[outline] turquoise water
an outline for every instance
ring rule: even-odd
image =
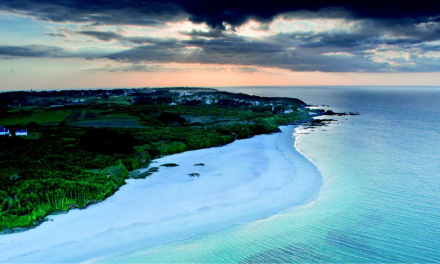
[[[163,244],[117,260],[123,262],[440,262],[440,88],[372,87],[258,87],[228,87],[223,90],[267,96],[285,96],[299,98],[310,104],[328,105],[335,111],[361,112],[360,116],[340,117],[337,124],[318,129],[298,139],[298,148],[316,163],[325,178],[318,199],[305,205],[291,208],[281,213],[263,220],[234,226]]]

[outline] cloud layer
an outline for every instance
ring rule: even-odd
[[[249,1],[228,0],[217,2],[196,0],[150,1],[109,0],[91,1],[59,0],[2,0],[0,4],[0,9],[8,13],[32,18],[52,25],[52,31],[43,34],[56,40],[56,44],[0,45],[1,58],[22,57],[75,57],[91,59],[106,59],[124,66],[98,68],[113,71],[151,71],[149,64],[182,63],[236,65],[252,72],[254,67],[269,67],[300,71],[349,72],[440,72],[440,2],[411,0],[402,2],[369,0],[351,1]]]
[[[94,22],[116,24],[154,25],[163,21],[169,21],[186,17],[191,21],[198,23],[205,23],[214,28],[223,28],[225,23],[235,26],[241,25],[250,19],[262,22],[268,22],[278,15],[292,12],[305,11],[316,12],[324,10],[345,10],[354,18],[386,19],[390,20],[399,19],[412,19],[418,22],[436,20],[440,12],[440,2],[424,0],[390,1],[376,0],[330,0],[293,1],[277,0],[268,1],[262,0],[225,0],[221,1],[189,0],[93,0],[84,1],[80,0],[2,0],[0,4],[1,9],[28,15],[44,20],[48,20],[56,22]],[[332,16],[333,12],[325,12],[320,15]]]

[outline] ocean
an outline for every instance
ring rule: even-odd
[[[84,210],[72,210],[66,214],[48,216],[50,220],[26,232],[0,236],[0,262],[61,263],[103,262],[112,263],[231,263],[318,262],[347,263],[371,262],[390,263],[440,263],[440,88],[424,87],[224,87],[220,90],[267,96],[293,97],[338,112],[360,112],[358,116],[339,116],[331,125],[307,130],[305,134],[299,134],[302,128],[282,127],[282,132],[237,141],[222,147],[185,152],[157,159],[157,165],[175,162],[181,166],[161,170],[146,179],[130,180],[113,196]],[[200,177],[188,177],[191,172],[200,173]],[[205,163],[203,167],[193,165],[201,162]]]
[[[359,116],[334,117],[339,120],[330,126],[317,128],[297,139],[297,148],[317,165],[323,176],[323,184],[317,197],[312,201],[300,206],[295,206],[267,218],[235,225],[161,244],[109,261],[114,262],[260,262],[401,262],[436,263],[440,261],[440,88],[426,87],[224,87],[220,90],[267,96],[296,97],[312,105],[325,105],[337,112],[360,112]]]

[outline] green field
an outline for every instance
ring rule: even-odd
[[[129,99],[133,99],[135,97],[131,96],[113,96],[107,99],[102,99],[95,101],[98,103],[113,103],[125,105],[130,104],[126,101]]]
[[[0,121],[1,123],[0,125],[25,125],[31,122],[34,122],[38,124],[57,123],[64,121],[68,117],[72,114],[72,109],[61,109],[53,110],[41,110],[35,111],[29,114],[22,114],[15,116],[3,119]]]
[[[26,111],[38,109],[40,107],[34,106],[15,106],[10,108],[12,109],[8,112],[14,113],[18,113],[22,111]]]
[[[85,127],[121,127],[140,128],[144,127],[140,122],[138,117],[130,116],[115,116],[117,117],[112,117],[99,119],[95,119],[85,120],[86,119],[70,122],[66,122],[66,124],[70,126]]]

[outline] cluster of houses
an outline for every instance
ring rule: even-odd
[[[190,92],[187,91],[183,92],[179,92],[179,97],[182,97],[177,99],[168,105],[176,105],[184,100],[198,100],[203,102],[206,104],[211,104],[216,103],[219,101],[215,96],[211,95],[199,95],[191,96],[194,95]],[[272,111],[273,111],[275,107],[275,103],[262,103],[260,101],[256,100],[246,100],[234,98],[227,98],[230,100],[235,101],[239,103],[248,103],[250,108],[253,104],[253,106],[258,106],[261,104],[261,106],[268,106],[272,107]],[[286,114],[291,113],[294,111],[291,105],[288,105],[286,109],[281,112]]]
[[[82,103],[86,102],[86,99],[75,99],[77,100],[73,100],[70,102],[77,103]],[[68,102],[70,101],[69,99]]]
[[[66,100],[66,102],[71,103],[82,103],[86,102],[86,99],[76,99],[74,100]],[[57,101],[57,104],[53,104],[49,106],[52,107],[63,107],[66,105],[62,104],[62,102],[61,101]]]
[[[0,136],[4,136],[7,135],[11,136],[10,130],[6,128],[5,128],[2,126],[0,126]],[[15,135],[18,136],[27,136],[28,134],[27,130],[25,129],[19,129],[15,130]]]

